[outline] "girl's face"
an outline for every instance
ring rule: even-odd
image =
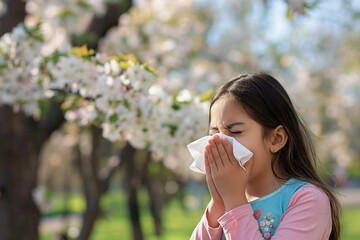
[[[247,148],[253,153],[253,164],[250,175],[250,181],[259,177],[264,177],[268,174],[272,174],[271,165],[272,153],[270,152],[271,142],[269,139],[264,139],[262,132],[262,126],[252,119],[234,97],[229,94],[221,97],[213,104],[210,114],[211,119],[209,129],[211,135],[218,133],[222,133],[235,138],[239,142]]]

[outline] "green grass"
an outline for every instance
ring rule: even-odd
[[[203,209],[192,211],[185,210],[181,205],[180,199],[175,199],[168,204],[163,212],[163,216],[164,230],[163,234],[160,238],[154,234],[154,230],[153,221],[146,203],[148,199],[145,193],[141,193],[140,196],[141,202],[140,200],[142,214],[141,217],[141,222],[146,240],[179,240],[188,239],[197,223],[200,219],[203,212]],[[124,200],[121,194],[112,193],[104,198],[103,205],[106,208],[107,216],[97,221],[91,240],[100,240],[104,239],[109,240],[118,240],[120,235],[122,239],[132,239],[131,232],[131,227],[127,215],[127,210],[124,206]],[[118,204],[123,202],[123,205]]]
[[[360,209],[359,207],[357,208],[352,208],[344,209],[342,216],[342,236],[341,240],[355,240],[360,239],[360,230],[359,226],[360,220]]]
[[[146,192],[140,192],[139,197],[139,201],[141,209],[141,222],[144,235],[146,240],[164,240],[168,239],[175,240],[189,239],[192,231],[200,219],[205,208],[193,211],[185,210],[181,203],[180,199],[175,198],[163,209],[163,216],[164,230],[163,234],[160,238],[154,234],[154,228],[153,223],[148,206],[148,197]],[[105,240],[132,239],[131,227],[125,202],[125,195],[119,192],[110,192],[103,197],[101,202],[102,208],[102,215],[95,224],[90,240]],[[67,201],[67,207],[70,212],[81,213],[85,207],[85,203],[79,194],[75,194]],[[54,200],[54,206],[52,211],[44,214],[45,217],[49,216],[53,216],[60,213],[64,206],[64,200],[62,196],[55,193],[52,197]],[[41,240],[52,240],[51,234],[47,233],[43,233],[41,236]]]
[[[167,239],[178,240],[189,239],[190,235],[198,220],[200,219],[201,215],[197,216],[189,212],[181,212],[173,203],[165,213],[164,219],[165,225],[164,234],[160,237],[155,236],[151,217],[147,212],[142,215],[141,221],[144,232],[144,234],[148,240],[157,240],[161,239],[163,240]],[[102,219],[97,222],[91,240],[99,240],[103,239],[112,240],[119,239],[119,235],[123,239],[131,239],[130,225],[125,217],[120,218],[115,216],[112,216],[105,219]]]
[[[158,237],[154,235],[154,228],[147,204],[148,198],[145,192],[141,192],[140,196],[141,214],[141,222],[144,234],[146,240],[181,240],[188,239],[197,223],[203,214],[204,208],[197,210],[188,210],[184,209],[179,199],[175,198],[164,208],[163,213],[164,231],[162,236]],[[119,240],[117,239],[132,240],[131,227],[128,219],[127,210],[125,203],[125,195],[118,192],[110,192],[104,196],[101,203],[103,208],[103,214],[96,223],[90,240]],[[342,217],[342,235],[341,240],[355,240],[360,239],[360,230],[359,226],[360,218],[360,207],[356,208],[343,209]],[[84,209],[84,203],[79,195],[75,195],[69,202],[69,206],[71,211],[79,212]],[[41,240],[48,240],[52,239],[50,234],[42,235]],[[60,203],[57,208],[60,208]]]

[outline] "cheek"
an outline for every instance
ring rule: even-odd
[[[268,167],[271,163],[271,154],[268,152],[262,139],[256,138],[246,137],[242,138],[237,136],[236,140],[253,153],[253,158],[252,156],[255,165],[264,166]]]
[[[254,180],[260,177],[268,175],[271,170],[271,159],[267,153],[265,152],[263,148],[260,149],[257,148],[253,149],[248,149],[253,152],[253,155],[252,159],[253,163],[250,174],[250,179],[253,180]]]
[[[257,152],[257,147],[258,149],[260,145],[261,146],[257,140],[256,142],[256,138],[251,137],[243,135],[243,136],[234,137],[237,141],[252,152],[254,153]]]
[[[253,152],[254,156],[253,155],[254,160],[259,159],[255,161],[266,161],[270,158],[271,158],[269,150],[266,147],[266,143],[265,143],[261,133],[260,131],[258,132],[250,132],[236,136],[233,137],[241,144],[252,152]]]

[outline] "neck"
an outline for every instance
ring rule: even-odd
[[[274,174],[271,172],[266,176],[258,177],[254,180],[249,181],[249,182],[246,189],[246,196],[248,200],[248,201],[252,201],[267,195],[275,191],[282,186],[285,182],[285,180],[283,180],[276,178]]]

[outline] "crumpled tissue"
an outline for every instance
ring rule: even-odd
[[[209,140],[215,135],[219,136],[223,139],[228,139],[228,141],[232,144],[233,152],[234,157],[237,159],[241,167],[246,171],[244,165],[253,155],[253,153],[241,144],[235,139],[234,138],[221,133],[217,133],[212,136],[206,136],[199,139],[187,145],[187,147],[190,153],[194,160],[192,164],[190,165],[190,169],[196,172],[203,173],[205,174],[205,159],[204,154],[206,145],[207,145]]]

